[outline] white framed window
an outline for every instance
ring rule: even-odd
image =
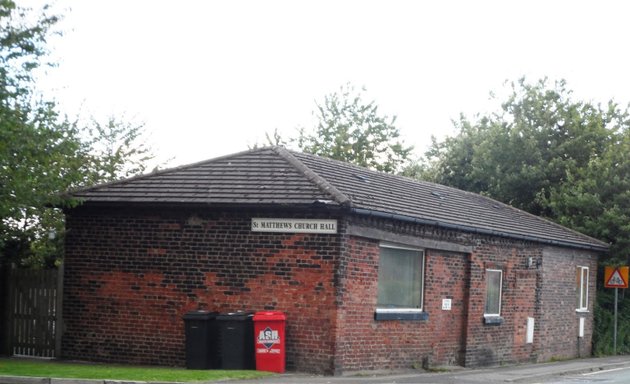
[[[500,317],[502,289],[502,270],[494,269],[486,269],[486,299],[484,311],[484,317]]]
[[[576,281],[577,303],[577,311],[588,311],[588,294],[589,268],[584,266],[578,266],[576,269]]]
[[[424,279],[424,251],[420,249],[409,248],[392,244],[382,243],[380,249],[378,280],[377,313],[417,313],[422,312]]]

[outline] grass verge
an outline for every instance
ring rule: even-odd
[[[86,379],[121,380],[142,381],[179,382],[210,381],[232,379],[253,379],[267,376],[272,373],[249,370],[190,370],[179,368],[135,366],[82,363],[73,363],[69,362],[10,358],[0,359],[0,376],[17,376]]]

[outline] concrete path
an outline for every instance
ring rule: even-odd
[[[415,371],[391,372],[380,374],[358,374],[338,377],[291,373],[276,375],[264,379],[254,380],[223,381],[223,383],[238,384],[264,383],[269,384],[392,384],[414,383],[459,384],[524,383],[537,383],[556,376],[627,367],[630,367],[630,356],[619,356],[615,357],[578,359],[551,363],[529,364],[501,367],[477,369],[457,369],[447,372],[433,372]],[[102,380],[82,380],[72,379],[36,378],[0,376],[0,384],[138,384],[143,382]]]
[[[622,367],[630,367],[630,356],[618,356],[616,357],[580,359],[552,363],[530,364],[478,369],[458,369],[448,372],[436,372],[413,371],[401,372],[379,375],[351,375],[339,377],[319,376],[299,374],[288,374],[257,380],[256,383],[277,384],[390,384],[418,383],[456,384],[527,383],[537,383],[556,376],[611,369]],[[249,381],[235,381],[230,384],[245,384]]]

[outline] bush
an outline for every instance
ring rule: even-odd
[[[614,289],[606,288],[598,289],[594,317],[593,353],[595,356],[612,355],[613,353],[614,321]],[[618,297],[617,339],[617,354],[630,354],[630,296],[625,296],[625,289],[620,289]]]

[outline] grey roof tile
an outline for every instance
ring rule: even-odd
[[[607,250],[607,244],[549,221],[480,195],[436,184],[373,171],[350,164],[307,154],[289,151],[281,147],[273,147],[252,150],[202,162],[76,191],[72,195],[89,203],[152,203],[222,205],[306,205],[323,202],[346,208],[356,213],[387,216],[464,230],[600,250]]]

